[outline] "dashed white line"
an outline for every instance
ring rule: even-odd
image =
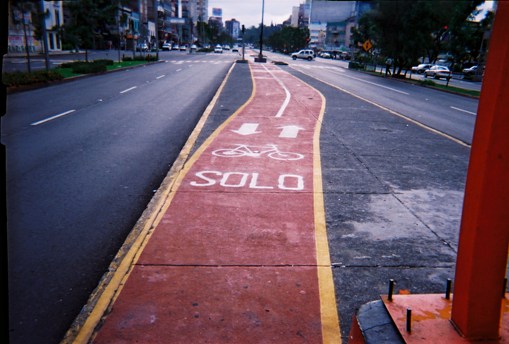
[[[474,115],[477,115],[477,113],[466,110],[452,106],[449,107],[455,110],[463,112]]]
[[[36,126],[40,124],[42,124],[60,117],[67,115],[76,111],[77,110],[73,109],[53,116],[47,118],[43,120],[32,123],[31,124],[32,126]]]
[[[279,110],[275,116],[277,118],[281,117],[282,115],[289,103],[291,98],[291,94],[284,84],[280,79],[275,76],[275,74],[263,65],[262,65],[265,70],[278,82],[285,92],[286,98],[285,96],[285,100]]]
[[[359,78],[354,77],[343,74],[341,74],[341,76],[352,79],[367,83],[372,85],[390,90],[401,94],[408,95],[409,95],[409,93],[390,87],[376,83]],[[338,70],[330,70],[333,72],[338,72]],[[344,73],[344,71],[342,71],[340,72]]]
[[[409,95],[409,93],[390,87],[386,86],[376,83],[361,79],[362,78],[358,78],[342,74],[342,76],[353,79],[370,84],[380,87],[396,92],[407,95]]]
[[[133,86],[133,87],[126,89],[120,92],[120,94],[122,94],[133,90],[137,88],[137,86]]]
[[[178,72],[182,71],[181,67],[180,69],[177,69],[176,72]]]
[[[160,79],[166,76],[167,75],[159,75],[161,76],[157,76],[156,79]]]

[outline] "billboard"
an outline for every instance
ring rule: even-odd
[[[212,16],[217,17],[222,17],[222,9],[220,8],[213,8],[212,11]]]

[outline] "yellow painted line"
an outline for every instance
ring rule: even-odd
[[[324,199],[321,164],[320,141],[320,136],[326,104],[326,100],[322,93],[315,89],[322,99],[322,105],[315,129],[313,141],[313,171],[314,205],[314,217],[317,267],[320,301],[322,332],[323,343],[341,343],[340,327],[335,292],[330,256],[326,225]],[[314,89],[311,85],[308,86]]]
[[[61,342],[61,344],[76,343],[89,343],[93,337],[95,331],[104,315],[115,301],[151,235],[169,206],[182,179],[190,167],[185,163],[205,123],[223,90],[235,66],[234,63],[196,126],[169,172],[163,181],[158,191],[138,221],[109,267],[109,272],[104,275],[96,289],[91,295],[87,303],[75,320]],[[247,102],[231,116],[233,117],[252,100],[255,89]],[[197,151],[190,160],[194,162],[204,149],[202,148]],[[212,135],[217,135],[219,128]],[[204,145],[211,142],[209,138]]]
[[[341,87],[328,82],[294,67],[290,66],[293,69],[325,84],[357,98],[373,105],[381,109],[390,113],[406,120],[416,125],[434,133],[444,137],[448,139],[466,147],[471,147],[471,145],[465,142],[447,134],[424,124],[415,120],[395,111],[374,102],[358,95],[345,89]]]

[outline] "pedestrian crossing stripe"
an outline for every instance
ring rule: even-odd
[[[166,62],[169,62],[174,64],[193,63],[212,63],[216,64],[223,63],[230,63],[233,61],[231,60],[189,60],[179,61],[171,60],[173,61],[166,60]]]

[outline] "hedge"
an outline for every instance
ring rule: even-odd
[[[40,83],[46,83],[57,80],[62,80],[63,76],[59,73],[53,70],[47,71],[35,71],[31,73],[23,72],[17,71],[19,72],[5,73],[2,74],[2,81],[7,87],[18,86]]]

